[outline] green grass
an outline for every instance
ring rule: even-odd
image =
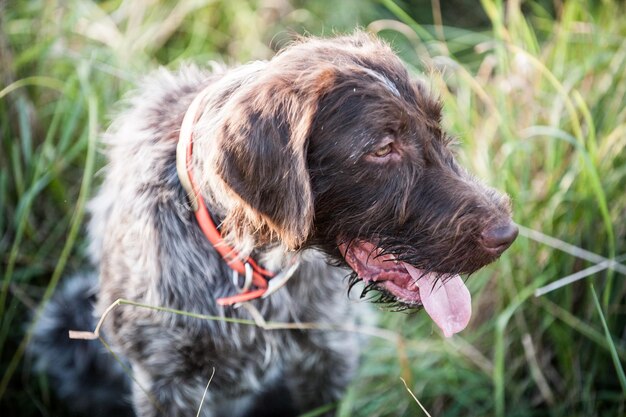
[[[459,160],[480,178],[511,195],[517,223],[609,259],[624,259],[626,245],[626,23],[624,6],[610,2],[569,1],[553,9],[552,2],[480,2],[490,24],[473,30],[455,27],[455,16],[444,13],[443,24],[400,1],[296,2],[273,11],[243,0],[182,2],[162,1],[149,8],[140,2],[74,0],[70,2],[40,1],[14,2],[0,11],[0,259],[0,409],[14,411],[12,415],[65,415],[43,377],[32,374],[22,350],[28,339],[28,322],[62,277],[86,265],[84,255],[84,204],[99,179],[94,174],[103,163],[96,151],[95,134],[105,128],[119,98],[147,71],[162,64],[174,68],[188,58],[201,63],[213,59],[236,62],[267,57],[289,38],[289,31],[331,34],[333,28],[346,31],[360,24],[390,40],[404,59],[445,101],[445,125],[460,139]],[[557,242],[542,243],[526,228],[522,235],[499,262],[473,275],[468,283],[473,296],[474,315],[469,329],[451,339],[443,339],[423,315],[381,313],[379,326],[398,333],[401,343],[374,338],[365,350],[361,372],[338,409],[339,416],[424,416],[399,377],[433,416],[614,416],[626,414],[626,286],[623,274],[607,269],[538,297],[536,289],[596,264],[598,259],[573,256],[571,248]]]

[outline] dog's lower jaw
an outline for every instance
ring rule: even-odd
[[[410,307],[417,306],[423,306],[427,313],[443,332],[445,337],[449,337],[465,329],[471,317],[471,296],[461,277],[457,274],[442,274],[420,270],[405,262],[398,261],[393,254],[385,254],[375,244],[365,241],[354,241],[349,244],[339,244],[340,251],[348,263],[365,282],[372,282],[402,303]]]

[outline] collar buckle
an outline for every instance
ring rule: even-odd
[[[245,262],[244,265],[245,270],[243,286],[239,287],[239,278],[240,274],[236,270],[232,269],[232,277],[233,283],[238,290],[242,293],[248,292],[252,284],[254,271],[252,267],[249,262]]]

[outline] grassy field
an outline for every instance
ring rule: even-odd
[[[361,26],[389,40],[412,69],[439,93],[445,105],[445,124],[459,139],[459,158],[476,176],[511,195],[521,236],[499,262],[473,275],[468,283],[473,296],[474,316],[468,329],[451,339],[443,339],[423,314],[380,314],[380,327],[388,330],[386,338],[374,338],[365,350],[361,371],[337,410],[337,416],[426,416],[408,391],[434,416],[626,416],[626,101],[626,10],[621,2],[484,1],[475,3],[473,15],[448,8],[439,9],[439,1],[252,1],[231,0],[149,1],[34,1],[0,2],[0,408],[4,416],[66,416],[44,377],[32,373],[23,351],[29,336],[29,322],[63,277],[86,266],[84,251],[85,202],[93,192],[102,163],[96,136],[105,128],[119,98],[146,72],[160,65],[175,68],[184,60],[237,62],[268,57],[295,33],[328,34]],[[543,287],[567,277],[583,278],[549,291]]]

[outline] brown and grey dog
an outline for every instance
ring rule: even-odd
[[[188,154],[188,166],[201,196],[224,239],[242,259],[252,258],[267,270],[280,273],[299,265],[291,278],[271,296],[250,301],[268,322],[314,322],[326,325],[345,325],[359,320],[359,307],[346,296],[348,285],[358,280],[365,281],[365,291],[376,290],[382,300],[402,307],[423,308],[446,336],[464,329],[471,315],[470,295],[459,274],[471,273],[496,259],[515,240],[517,229],[511,221],[508,198],[473,179],[455,161],[448,136],[440,129],[441,105],[414,79],[388,45],[363,33],[329,39],[305,39],[291,45],[266,62],[256,62],[229,70],[206,72],[191,67],[174,74],[162,70],[145,83],[105,138],[109,160],[102,188],[91,204],[91,253],[99,273],[98,314],[119,298],[201,314],[250,319],[250,309],[219,305],[216,300],[238,294],[239,278],[202,232],[190,206],[189,190],[181,185],[176,162],[180,126],[194,98],[203,93],[203,103],[193,123],[193,153]],[[294,415],[338,400],[355,372],[360,342],[352,333],[328,331],[267,331],[248,325],[198,319],[129,306],[115,308],[105,323],[106,338],[129,360],[136,380],[132,399],[138,416],[195,416],[211,373],[216,369],[201,412],[203,416],[268,415]]]

